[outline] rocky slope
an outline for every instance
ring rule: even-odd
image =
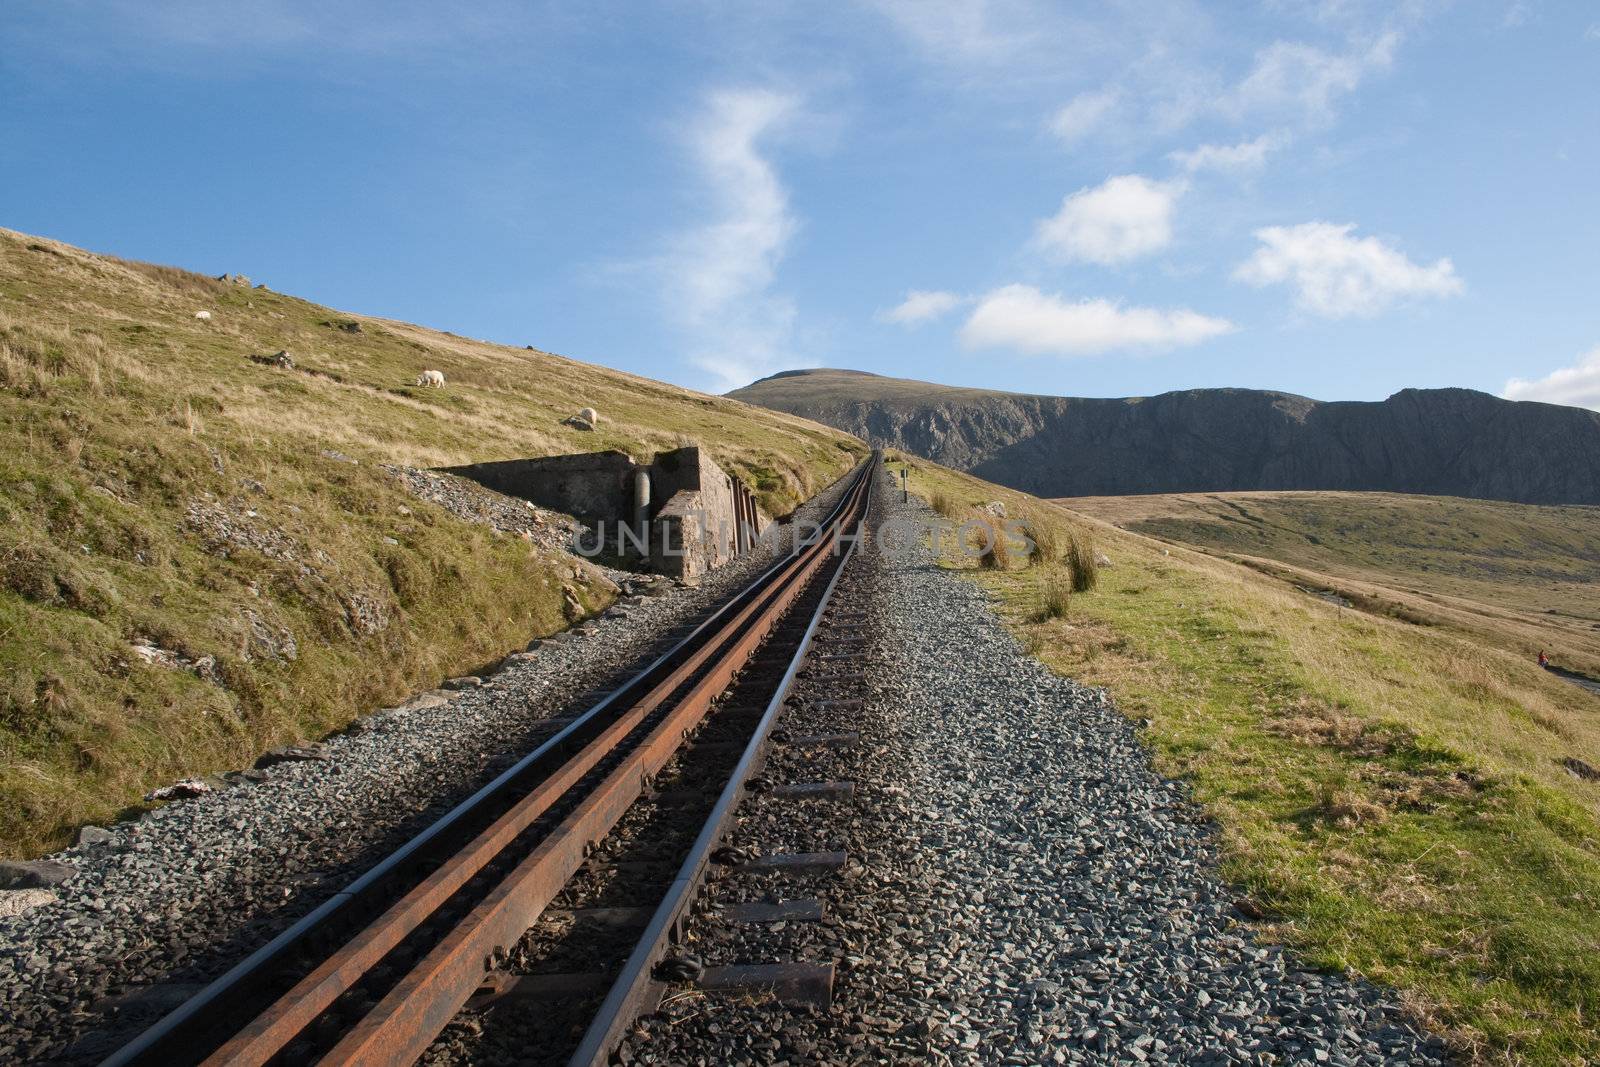
[[[728,395],[751,403],[797,414],[1036,495],[1064,496],[1278,489],[1393,491],[1553,504],[1600,504],[1600,413],[1555,405],[1511,401],[1464,389],[1404,390],[1381,402],[1323,402],[1279,392],[1233,389],[1188,390],[1147,397],[1101,399],[1040,396],[942,386],[845,370],[821,369],[776,374]]]

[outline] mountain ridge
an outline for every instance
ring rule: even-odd
[[[1294,489],[1404,492],[1545,504],[1600,504],[1600,412],[1535,402],[1510,401],[1465,388],[1403,389],[1381,401],[1322,401],[1282,391],[1233,388],[1175,390],[1151,396],[1108,398],[1063,397],[941,385],[841,369],[824,368],[780,373],[726,394],[730,397],[823,422],[884,447],[899,448],[1041,497]]]

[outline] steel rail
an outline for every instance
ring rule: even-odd
[[[719,847],[746,792],[746,782],[763,767],[772,731],[827,612],[836,586],[859,545],[871,496],[869,484],[848,550],[841,555],[797,648],[740,759],[669,888],[568,1063],[568,1067],[607,1067],[612,1052],[634,1021],[657,1006],[665,984],[653,978],[652,970],[681,936],[685,919],[703,887],[712,852]]]
[[[215,1048],[207,1063],[264,1063],[272,1058],[485,867],[690,680],[719,654],[746,657],[756,644],[738,636],[757,627],[763,637],[826,555],[831,536],[849,512],[856,511],[875,464],[869,459],[816,531],[647,667],[333,897],[309,913],[104,1061],[108,1067],[140,1063],[195,1062]],[[510,805],[459,852],[419,882],[282,997],[231,1038],[209,1042],[215,1017],[260,994],[280,967],[346,915],[367,907],[412,866],[432,861],[451,835],[509,801]],[[698,717],[674,713],[667,720],[680,729],[663,758],[659,752],[670,734],[659,729],[622,765],[637,773],[657,759],[663,764]],[[711,702],[711,679],[731,680],[737,668],[716,667],[690,690],[688,701]],[[601,788],[614,788],[615,772]]]
[[[484,960],[516,942],[582,864],[589,846],[606,835],[693,730],[832,551],[826,539],[820,539],[798,556],[766,599],[751,604],[729,621],[727,642],[705,648],[606,732],[609,740],[595,743],[583,771],[599,761],[698,667],[715,657],[714,663],[649,734],[515,870],[462,920],[320,1061],[326,1065],[409,1062],[419,1056],[479,987],[486,971]],[[300,1007],[300,988],[279,1002],[292,1007],[283,1026],[259,1035],[253,1026],[244,1039],[221,1049],[208,1065],[265,1063],[353,982],[324,988],[312,1008]],[[328,975],[358,977],[380,959],[386,949],[362,945],[349,965],[337,956],[324,967]],[[519,830],[497,826],[484,835],[509,841]],[[563,790],[541,790],[542,798],[552,802]],[[532,822],[531,813],[516,820],[517,828]],[[462,884],[476,869],[455,878]],[[581,774],[562,775],[575,783]]]
[[[333,1065],[410,1061],[420,1055],[481,985],[486,971],[484,960],[517,940],[583,863],[588,846],[606,835],[705,716],[715,698],[725,690],[833,552],[827,541],[819,541],[800,568],[773,596],[750,626],[738,628],[737,637],[710,670],[652,731],[648,739],[627,757],[562,825],[531,854],[403,980],[320,1062]]]
[[[703,646],[609,726],[590,744],[381,917],[209,1058],[207,1064],[265,1064],[378,963],[602,761],[716,654],[719,666],[695,684],[686,697],[676,702],[672,716],[651,734],[653,762],[647,773],[652,775],[678,745],[665,727],[688,730],[742,665],[713,641]],[[605,833],[640,791],[636,787],[617,811],[586,800],[586,819],[569,818],[552,837],[579,842],[579,848],[535,853],[540,862],[529,868],[526,861],[511,877],[511,881],[544,887],[511,912],[518,917],[530,907],[542,910],[582,860],[582,846]],[[821,540],[795,557],[768,599],[752,601],[727,622],[727,631],[764,635],[780,609],[771,605],[781,598],[783,607],[828,548]],[[403,982],[368,1019],[397,1019],[406,1013],[395,1002],[409,987]],[[622,796],[618,776],[641,765],[637,754],[608,776],[606,800]],[[357,1029],[370,1040],[378,1024],[365,1023]],[[537,917],[536,909],[515,932],[519,934]],[[394,1034],[394,1024],[386,1021],[381,1028],[384,1034]],[[363,1053],[369,1061],[379,1053],[369,1048]],[[443,1018],[446,1023],[460,1005],[453,1006]]]

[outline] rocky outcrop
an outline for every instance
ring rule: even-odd
[[[812,419],[856,434],[877,446],[899,448],[1039,496],[1061,496],[1244,490],[1366,490],[1459,496],[1545,504],[1600,504],[1600,412],[1548,404],[1512,402],[1467,389],[1404,390],[1380,402],[1322,402],[1286,393],[1237,389],[1204,389],[1119,399],[1066,398],[963,389],[837,370],[785,372],[728,394],[737,399]]]

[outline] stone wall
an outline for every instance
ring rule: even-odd
[[[445,472],[465,477],[495,491],[529,501],[542,507],[570,514],[587,522],[607,521],[631,517],[632,476],[638,465],[626,452],[611,451],[483,463],[444,468]]]
[[[627,454],[617,451],[472,464],[444,469],[494,490],[572,515],[602,530],[608,545],[618,544],[618,526],[626,523],[638,538],[643,536],[635,509],[636,483],[641,472],[647,477],[650,491],[643,524],[648,527],[648,564],[660,573],[687,578],[705,573],[750,550],[773,521],[761,513],[749,488],[720,468],[696,445],[657,454],[649,465],[639,465]]]
[[[670,491],[655,517],[652,533],[652,567],[660,572],[689,578],[723,565],[749,549],[772,521],[760,513],[748,488],[725,472],[694,446],[656,457],[655,468],[662,468],[659,476],[653,475],[653,484]]]

